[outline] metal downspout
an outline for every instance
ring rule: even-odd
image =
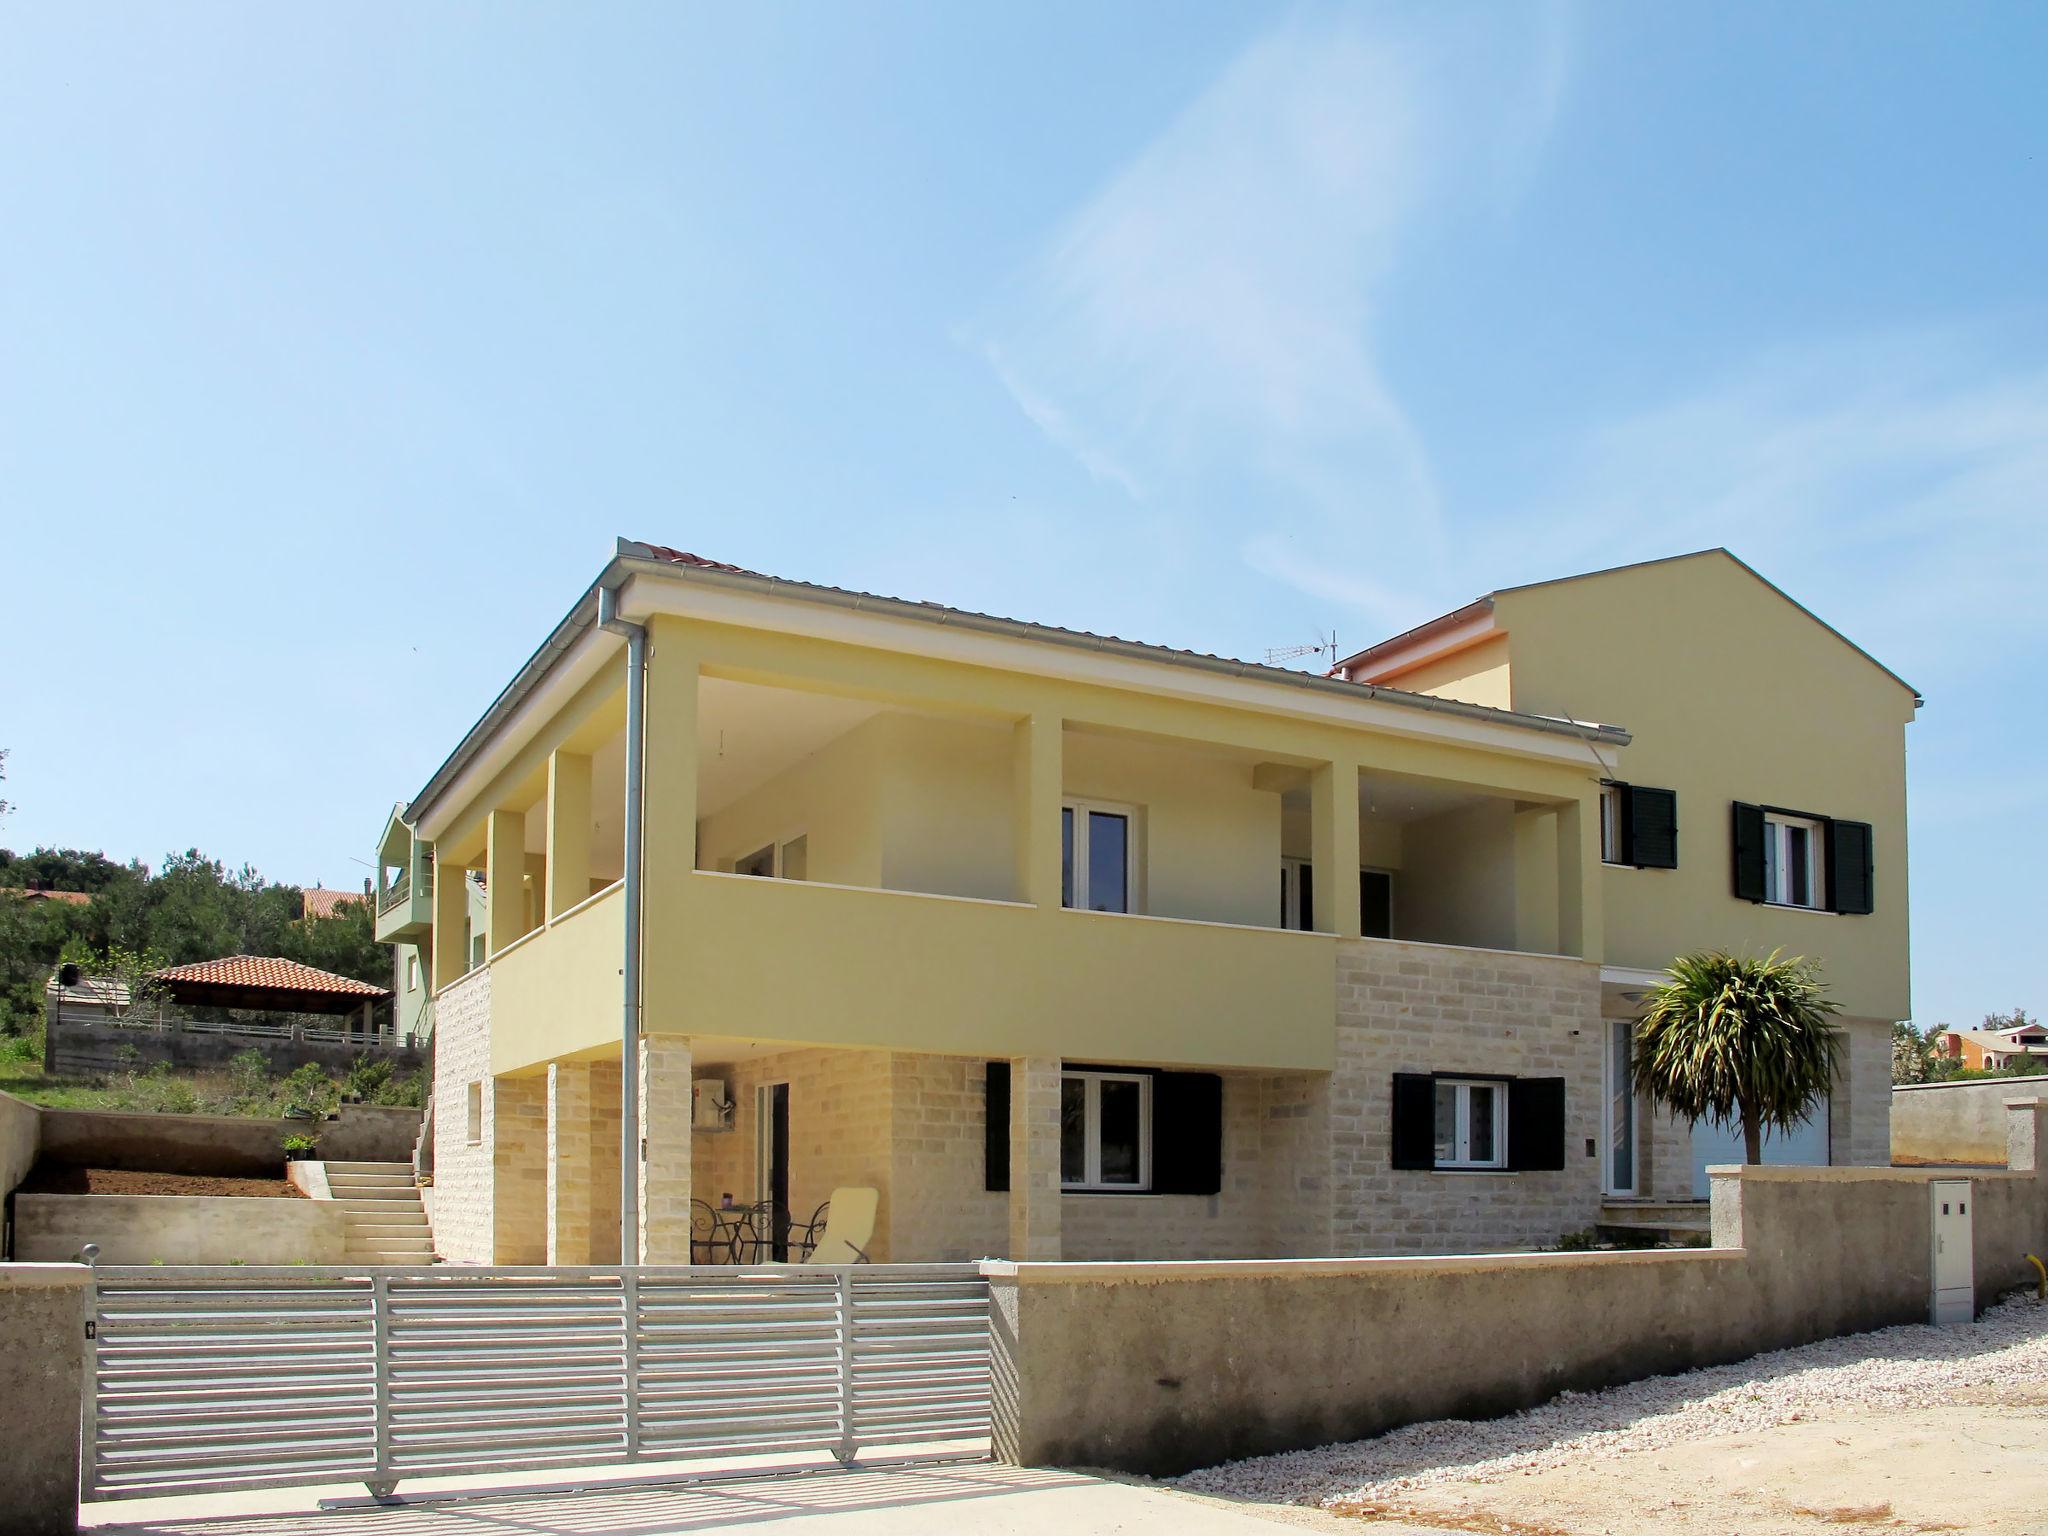
[[[644,701],[647,633],[644,625],[618,619],[616,589],[602,586],[598,595],[600,628],[624,636],[627,642],[627,706],[624,779],[625,797],[623,868],[624,930],[622,986],[620,1263],[630,1265],[639,1263],[639,1186],[641,1159],[638,1066],[641,996],[640,978],[641,926],[642,818],[644,764]]]

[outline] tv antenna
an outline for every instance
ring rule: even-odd
[[[1268,665],[1280,665],[1310,655],[1320,656],[1327,654],[1330,668],[1334,668],[1339,658],[1336,633],[1333,629],[1327,636],[1316,630],[1316,639],[1312,642],[1270,648],[1265,651],[1265,660]]]

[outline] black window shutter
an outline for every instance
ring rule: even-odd
[[[1162,1194],[1212,1195],[1220,1192],[1222,1172],[1222,1078],[1212,1073],[1159,1072],[1154,1076],[1152,1116],[1152,1188]]]
[[[1765,901],[1765,818],[1761,806],[1737,802],[1732,805],[1732,850],[1733,892],[1737,898],[1757,902]]]
[[[985,1141],[984,1146],[985,1190],[993,1192],[1009,1191],[1010,1185],[1010,1065],[1008,1061],[990,1061],[986,1063],[985,1088]]]
[[[1830,909],[1839,913],[1866,915],[1874,912],[1874,887],[1871,825],[1849,821],[1829,821],[1827,825],[1827,849],[1826,854]]]
[[[1646,868],[1672,869],[1677,867],[1677,827],[1676,794],[1672,790],[1630,785],[1622,788],[1624,816],[1627,829],[1627,862]]]
[[[1435,1165],[1435,1079],[1429,1074],[1395,1073],[1392,1080],[1391,1163],[1395,1169],[1432,1169]]]
[[[1516,1170],[1561,1170],[1564,1166],[1565,1140],[1565,1080],[1561,1078],[1516,1078],[1509,1085],[1508,1122],[1508,1168]]]

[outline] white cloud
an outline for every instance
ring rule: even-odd
[[[1026,416],[1099,479],[1133,497],[1226,518],[1227,539],[1256,570],[1322,592],[1310,562],[1287,552],[1365,536],[1388,568],[1438,556],[1440,496],[1427,450],[1374,352],[1373,324],[1404,239],[1426,205],[1496,171],[1517,182],[1559,106],[1568,56],[1557,12],[1537,12],[1533,39],[1519,20],[1502,27],[1499,12],[1432,11],[1412,26],[1298,19],[1255,42],[1139,155],[1069,219],[984,319],[965,330]],[[1341,588],[1384,610],[1386,595],[1372,580],[1348,577]]]
[[[1987,342],[1967,330],[1920,330],[1819,342],[1762,358],[1690,393],[1597,428],[1539,509],[1502,530],[1517,569],[1502,581],[1718,544],[1730,546],[1918,682],[1959,666],[1995,665],[2017,635],[2042,631],[2038,594],[2048,566],[2048,370],[2000,367]]]

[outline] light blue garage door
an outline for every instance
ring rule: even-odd
[[[1812,1116],[1792,1132],[1766,1132],[1762,1145],[1762,1160],[1767,1165],[1826,1165],[1829,1161],[1829,1106],[1825,1101],[1817,1106]],[[1704,1199],[1709,1196],[1709,1182],[1705,1169],[1710,1166],[1742,1163],[1743,1145],[1739,1127],[1720,1128],[1701,1122],[1692,1132],[1694,1197]]]

